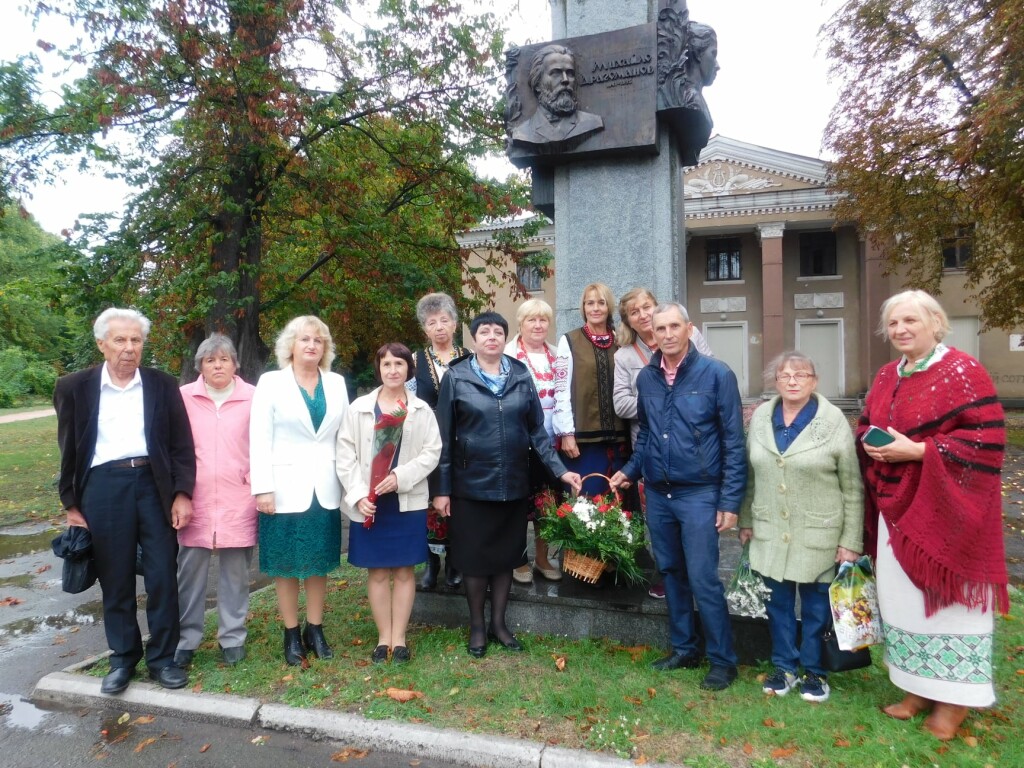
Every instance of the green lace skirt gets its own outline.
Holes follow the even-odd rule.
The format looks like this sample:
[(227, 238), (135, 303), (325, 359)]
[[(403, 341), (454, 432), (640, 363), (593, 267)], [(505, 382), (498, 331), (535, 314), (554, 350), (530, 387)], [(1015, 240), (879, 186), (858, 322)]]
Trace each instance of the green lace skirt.
[(259, 562), (261, 571), (271, 577), (302, 578), (313, 576), (325, 576), (340, 565), (341, 529), (340, 510), (325, 510), (314, 497), (312, 505), (306, 512), (289, 514), (259, 515)]

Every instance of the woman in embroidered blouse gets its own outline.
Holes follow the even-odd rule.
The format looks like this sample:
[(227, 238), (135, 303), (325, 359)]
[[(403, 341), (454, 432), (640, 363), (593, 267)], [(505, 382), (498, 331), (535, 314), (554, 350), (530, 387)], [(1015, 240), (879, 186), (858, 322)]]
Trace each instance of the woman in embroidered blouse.
[[(322, 626), (328, 572), (339, 566), (341, 539), (340, 509), (341, 487), (336, 474), (336, 438), (349, 402), (344, 378), (329, 369), (336, 353), (328, 326), (315, 316), (301, 316), (289, 322), (278, 338), (274, 348), (280, 369), (262, 374), (253, 395), (250, 424), (251, 485), (259, 517), (259, 548), (260, 570), (275, 578), (278, 608), (284, 623), (284, 653), (287, 664), (302, 665), (307, 649), (323, 660), (334, 656)], [(298, 603), (301, 580), (306, 592), (306, 627), (300, 636), (298, 624)]]
[[(517, 310), (517, 320), (520, 330), (505, 347), (505, 354), (521, 361), (527, 366), (534, 381), (544, 415), (544, 426), (554, 448), (555, 443), (552, 422), (555, 403), (554, 377), (555, 347), (546, 340), (553, 320), (553, 310), (547, 302), (534, 298), (523, 303)], [(550, 581), (560, 581), (563, 575), (549, 560), (547, 543), (537, 535), (536, 521), (537, 503), (544, 495), (545, 490), (560, 493), (561, 489), (540, 462), (531, 455), (530, 470), (530, 489), (533, 500), (527, 518), (534, 521), (535, 539), (535, 568), (541, 576)], [(518, 583), (532, 583), (532, 571), (528, 563), (514, 569), (513, 577)]]
[[(798, 686), (801, 698), (814, 702), (826, 701), (830, 692), (822, 656), (822, 633), (832, 623), (828, 592), (836, 563), (857, 560), (862, 548), (863, 522), (863, 490), (852, 432), (844, 414), (816, 391), (817, 377), (813, 360), (792, 350), (775, 358), (765, 371), (765, 383), (772, 382), (778, 394), (754, 412), (748, 434), (748, 486), (739, 519), (741, 545), (750, 542), (751, 567), (763, 577), (771, 592), (767, 605), (774, 671), (763, 682), (763, 692), (783, 696)], [(797, 646), (796, 593), (800, 593), (801, 643)], [(797, 675), (802, 665), (804, 677)]]
[[(466, 354), (467, 350), (454, 342), (459, 320), (455, 304), (450, 296), (444, 293), (432, 293), (424, 296), (417, 303), (416, 315), (428, 341), (427, 346), (415, 354), (415, 376), (405, 385), (432, 409), (436, 409), (441, 381), (450, 363)], [(463, 578), (453, 566), (447, 532), (448, 521), (441, 517), (431, 505), (428, 509), (427, 522), (429, 548), (427, 564), (420, 581), (420, 589), (431, 590), (436, 588), (438, 576), (441, 569), (441, 555), (445, 556), (444, 569), (446, 586), (453, 589), (459, 587)], [(432, 477), (430, 495), (434, 496), (434, 480)]]
[[(912, 289), (889, 298), (882, 306), (879, 333), (886, 335), (901, 358), (881, 367), (867, 396), (856, 435), (866, 487), (865, 512), (867, 551), (877, 554), (876, 572), (889, 679), (906, 693), (902, 701), (883, 708), (885, 714), (904, 721), (929, 711), (924, 726), (941, 741), (953, 738), (970, 707), (990, 707), (995, 700), (992, 672), (994, 612), (1009, 610), (1002, 524), (1001, 473), (1005, 443), (1003, 413), (987, 371), (973, 357), (941, 343), (950, 328), (947, 314), (930, 294)], [(872, 425), (894, 438), (885, 445), (876, 432), (864, 440)]]
[[(581, 303), (583, 326), (562, 336), (558, 342), (555, 366), (555, 405), (553, 425), (567, 467), (581, 475), (597, 473), (610, 477), (623, 466), (627, 457), (626, 433), (624, 421), (616, 415), (613, 402), (615, 338), (611, 315), (614, 299), (610, 289), (602, 283), (593, 283), (584, 288)], [(607, 484), (598, 478), (591, 478), (584, 483), (584, 492), (589, 495), (607, 492)]]

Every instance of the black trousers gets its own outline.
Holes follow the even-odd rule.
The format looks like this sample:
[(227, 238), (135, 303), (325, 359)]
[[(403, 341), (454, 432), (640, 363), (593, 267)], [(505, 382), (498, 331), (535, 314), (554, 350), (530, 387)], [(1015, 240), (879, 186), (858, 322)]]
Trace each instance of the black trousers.
[(143, 643), (137, 617), (135, 564), (137, 547), (141, 543), (144, 582), (147, 595), (147, 617), (150, 639), (145, 649), (146, 663), (151, 670), (158, 670), (171, 663), (179, 640), (179, 610), (176, 574), (177, 537), (162, 508), (157, 488), (149, 467), (121, 468), (100, 465), (89, 470), (84, 490), (81, 509), (92, 535), (95, 561), (102, 594), (105, 631), (108, 644), (113, 653), (110, 662), (112, 668), (125, 667), (133, 668), (143, 656)]

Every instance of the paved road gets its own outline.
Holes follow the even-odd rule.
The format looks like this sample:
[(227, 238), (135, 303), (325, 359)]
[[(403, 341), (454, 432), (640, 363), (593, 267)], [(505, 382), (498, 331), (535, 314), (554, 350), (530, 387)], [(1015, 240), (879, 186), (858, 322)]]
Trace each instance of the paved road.
[(48, 409), (44, 409), (11, 414), (0, 415), (0, 424), (29, 420), (55, 415), (56, 413), (52, 407)]

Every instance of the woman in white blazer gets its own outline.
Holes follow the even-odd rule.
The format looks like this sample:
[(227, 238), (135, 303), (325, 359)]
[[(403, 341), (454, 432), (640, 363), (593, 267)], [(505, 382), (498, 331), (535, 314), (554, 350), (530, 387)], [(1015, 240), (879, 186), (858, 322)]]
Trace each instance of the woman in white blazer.
[(352, 402), (337, 438), (337, 473), (344, 487), (343, 511), (350, 518), (348, 556), (350, 564), (368, 569), (367, 593), (378, 632), (378, 641), (371, 655), (372, 663), (385, 663), (390, 651), (392, 662), (405, 663), (411, 658), (405, 636), (416, 593), (414, 567), (428, 558), (426, 517), (429, 498), (428, 477), (438, 463), (442, 445), (438, 427), (431, 407), (404, 386), (414, 373), (413, 353), (404, 345), (390, 342), (379, 349), (374, 358), (375, 374), (382, 386)]
[[(322, 621), (328, 573), (339, 565), (341, 541), (340, 511), (341, 487), (335, 470), (336, 437), (349, 403), (344, 377), (329, 371), (336, 352), (328, 327), (316, 316), (300, 316), (289, 322), (278, 338), (274, 349), (281, 370), (267, 372), (260, 378), (253, 397), (250, 427), (251, 484), (260, 514), (259, 553), (261, 571), (274, 577), (279, 609), (284, 625), (284, 653), (287, 664), (301, 665), (309, 649), (321, 660), (334, 656), (323, 634)], [(298, 616), (299, 581), (303, 579), (306, 593), (306, 627), (300, 635)]]

